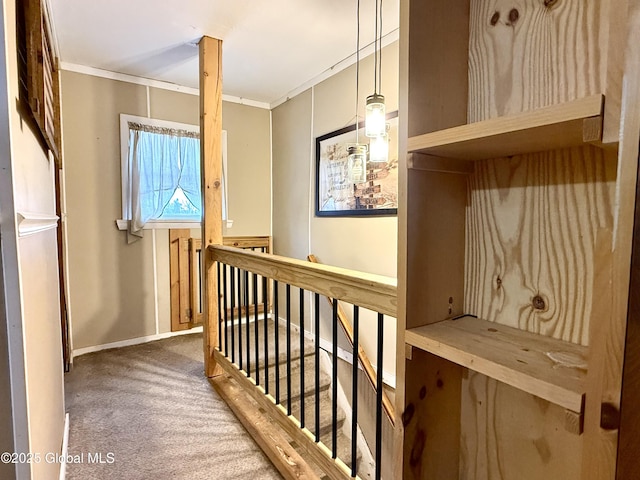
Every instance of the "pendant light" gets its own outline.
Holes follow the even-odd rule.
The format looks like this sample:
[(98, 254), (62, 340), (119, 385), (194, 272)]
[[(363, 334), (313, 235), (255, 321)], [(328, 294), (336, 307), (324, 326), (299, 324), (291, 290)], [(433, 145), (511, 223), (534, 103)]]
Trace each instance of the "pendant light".
[(385, 113), (386, 115), (384, 100), (384, 96), (375, 92), (373, 95), (368, 96), (366, 100), (365, 133), (367, 137), (376, 137), (384, 134), (385, 130)]
[(389, 136), (386, 132), (386, 123), (385, 125), (385, 134), (376, 136), (370, 140), (369, 150), (370, 154), (369, 161), (372, 163), (388, 163), (389, 145)]
[(365, 122), (365, 133), (367, 137), (377, 137), (386, 134), (386, 126), (385, 117), (386, 113), (384, 96), (380, 94), (378, 89), (381, 83), (381, 61), (382, 57), (381, 53), (382, 47), (382, 0), (375, 0), (376, 4), (375, 11), (374, 53), (374, 93), (366, 98)]
[(359, 110), (359, 53), (360, 27), (360, 0), (357, 0), (357, 29), (356, 52), (356, 106), (356, 144), (348, 147), (347, 173), (350, 183), (362, 183), (366, 181), (367, 161), (367, 144), (359, 144), (358, 108)]
[(353, 183), (362, 183), (366, 182), (367, 150), (367, 146), (363, 144), (357, 144), (349, 147), (348, 150), (349, 154), (348, 159), (348, 167), (350, 182)]

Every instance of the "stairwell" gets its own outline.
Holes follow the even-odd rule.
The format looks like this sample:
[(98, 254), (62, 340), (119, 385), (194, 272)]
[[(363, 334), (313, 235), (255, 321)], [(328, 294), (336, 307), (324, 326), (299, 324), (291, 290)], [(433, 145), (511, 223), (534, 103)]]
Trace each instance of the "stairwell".
[[(278, 352), (276, 356), (275, 323), (272, 319), (266, 320), (268, 342), (265, 346), (265, 320), (259, 318), (256, 323), (251, 316), (249, 324), (244, 317), (239, 327), (237, 318), (234, 326), (226, 329), (228, 348), (227, 353), (230, 361), (233, 353), (234, 363), (240, 366), (240, 356), (242, 356), (242, 369), (271, 395), (276, 398), (276, 364), (279, 372), (279, 399), (282, 406), (288, 409), (288, 399), (291, 398), (291, 415), (302, 421), (302, 408), (304, 404), (304, 424), (315, 436), (317, 432), (316, 423), (316, 362), (319, 362), (320, 373), (318, 386), (319, 408), (319, 429), (320, 441), (331, 450), (333, 449), (332, 434), (332, 413), (334, 400), (338, 404), (336, 420), (337, 432), (337, 456), (351, 468), (351, 410), (339, 385), (337, 398), (333, 399), (331, 371), (331, 360), (329, 354), (321, 349), (319, 359), (315, 354), (315, 343), (303, 337), (302, 348), (300, 335), (295, 326), (291, 327), (289, 356), (290, 364), (290, 376), (287, 375), (287, 338), (286, 323), (281, 320), (278, 326)], [(360, 478), (367, 479), (374, 477), (374, 465), (370, 451), (363, 436), (358, 434), (357, 474)], [(316, 465), (308, 461), (319, 477), (323, 479), (324, 475)], [(290, 442), (291, 446), (304, 455), (295, 442)], [(265, 362), (269, 385), (265, 385)], [(247, 334), (250, 355), (247, 363)], [(258, 340), (256, 357), (256, 325)], [(288, 388), (288, 377), (290, 381), (290, 395)]]

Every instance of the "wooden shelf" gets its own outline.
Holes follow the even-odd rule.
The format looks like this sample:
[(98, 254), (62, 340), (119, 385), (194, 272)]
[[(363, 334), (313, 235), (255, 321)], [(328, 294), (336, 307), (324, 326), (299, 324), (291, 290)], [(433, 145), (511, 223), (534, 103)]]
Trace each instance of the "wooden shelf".
[(604, 95), (594, 95), (569, 102), (518, 114), (506, 116), (438, 131), (408, 138), (408, 152), (423, 153), (440, 157), (472, 160), (477, 160), (550, 150), (600, 142), (602, 137), (602, 123)]
[(561, 366), (549, 357), (548, 352), (557, 357), (581, 360), (586, 358), (588, 348), (468, 316), (453, 320), (448, 320), (407, 330), (405, 339), (406, 343), (510, 385), (577, 413), (582, 413), (586, 371), (575, 367)]

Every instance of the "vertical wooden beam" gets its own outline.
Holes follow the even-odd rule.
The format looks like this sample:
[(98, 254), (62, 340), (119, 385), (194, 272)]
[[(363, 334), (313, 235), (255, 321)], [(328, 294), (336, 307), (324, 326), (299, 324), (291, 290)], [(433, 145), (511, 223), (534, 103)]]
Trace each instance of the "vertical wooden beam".
[(603, 83), (605, 96), (604, 115), (602, 138), (602, 144), (614, 144), (619, 142), (621, 122), (623, 77), (626, 51), (625, 44), (627, 40), (629, 24), (627, 15), (629, 6), (629, 0), (610, 0), (602, 3), (605, 14), (601, 19), (604, 24), (607, 20), (609, 25), (603, 25), (607, 30), (602, 43), (607, 45), (607, 54), (606, 61), (602, 63), (601, 67), (604, 71)]
[(205, 373), (209, 378), (223, 373), (213, 357), (218, 341), (218, 321), (217, 280), (215, 266), (215, 262), (207, 251), (208, 245), (222, 245), (222, 198), (221, 194), (222, 178), (222, 150), (221, 146), (222, 128), (222, 41), (204, 35), (199, 44), (200, 86), (200, 119), (201, 165), (203, 208), (202, 237), (203, 307), (203, 335), (205, 363)]
[(640, 410), (638, 406), (640, 402), (640, 297), (637, 293), (640, 289), (640, 185), (636, 189), (635, 213), (633, 243), (633, 251), (631, 263), (631, 280), (629, 294), (629, 306), (624, 357), (624, 365), (622, 383), (619, 436), (618, 443), (616, 479), (621, 480), (637, 476), (638, 458), (640, 450), (640, 438), (637, 433), (640, 429)]
[[(620, 134), (616, 196), (614, 203), (616, 207), (612, 249), (611, 274), (611, 312), (607, 320), (609, 324), (602, 336), (591, 337), (590, 357), (599, 350), (602, 354), (600, 359), (594, 358), (589, 363), (585, 409), (585, 424), (583, 446), (583, 480), (609, 480), (615, 478), (617, 469), (632, 455), (630, 460), (637, 471), (637, 452), (628, 452), (622, 432), (634, 425), (627, 407), (624, 417), (620, 417), (623, 364), (629, 366), (633, 360), (624, 357), (627, 316), (635, 314), (629, 310), (634, 293), (630, 293), (631, 270), (629, 261), (632, 257), (638, 171), (638, 159), (640, 135), (640, 112), (637, 107), (640, 100), (640, 53), (636, 47), (640, 39), (640, 0), (629, 0), (625, 17), (627, 22), (621, 110)], [(633, 384), (627, 376), (624, 388), (627, 394), (637, 398), (639, 392), (626, 389)], [(619, 463), (616, 467), (616, 456)]]
[[(623, 91), (623, 104), (622, 139), (620, 145), (620, 175), (624, 175), (627, 197), (619, 199), (626, 202), (626, 216), (618, 220), (627, 222), (623, 233), (628, 234), (628, 229), (633, 228), (631, 247), (632, 248), (630, 281), (629, 288), (623, 290), (626, 285), (626, 281), (620, 287), (621, 295), (628, 295), (626, 342), (623, 360), (624, 364), (621, 395), (620, 422), (617, 457), (617, 480), (621, 480), (637, 476), (640, 441), (638, 437), (638, 427), (640, 423), (640, 411), (638, 407), (640, 400), (640, 308), (637, 291), (640, 286), (640, 186), (638, 180), (640, 178), (639, 153), (640, 112), (638, 106), (640, 99), (640, 53), (637, 48), (640, 37), (640, 0), (630, 0), (627, 13), (628, 23), (628, 34), (625, 63), (625, 87)], [(632, 215), (633, 202), (628, 201), (635, 183), (635, 210)], [(621, 263), (620, 268), (624, 281), (627, 271)], [(624, 304), (621, 299), (619, 310)], [(633, 227), (630, 219), (634, 218)]]

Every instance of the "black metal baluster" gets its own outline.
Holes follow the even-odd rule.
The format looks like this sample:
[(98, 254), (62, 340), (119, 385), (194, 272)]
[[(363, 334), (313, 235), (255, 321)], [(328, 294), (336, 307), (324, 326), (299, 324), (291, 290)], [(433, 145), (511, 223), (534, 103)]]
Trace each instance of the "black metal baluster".
[(274, 294), (274, 325), (275, 347), (275, 380), (276, 402), (278, 404), (280, 404), (280, 374), (279, 351), (279, 315), (278, 292), (278, 282), (274, 280), (273, 284)]
[(250, 303), (249, 294), (249, 272), (245, 271), (244, 279), (245, 283), (244, 287), (245, 296), (244, 294), (245, 300), (244, 305), (245, 309), (246, 331), (246, 345), (247, 363), (246, 361), (247, 369), (247, 376), (251, 378), (250, 347), (250, 323), (249, 307)]
[(230, 266), (230, 293), (231, 299), (230, 304), (231, 319), (230, 317), (231, 351), (231, 355), (232, 363), (235, 363), (235, 336), (234, 321), (235, 299), (235, 268)]
[(229, 356), (228, 351), (229, 332), (228, 331), (228, 313), (227, 309), (228, 305), (228, 296), (227, 291), (228, 287), (227, 276), (227, 265), (223, 265), (223, 302), (224, 328), (225, 350), (225, 356), (227, 357)]
[(319, 389), (320, 385), (320, 332), (319, 334), (320, 326), (320, 295), (315, 292), (314, 299), (315, 303), (314, 307), (315, 317), (315, 393), (315, 441), (320, 442), (320, 393)]
[(241, 286), (242, 271), (238, 268), (237, 274), (238, 276), (238, 349), (239, 367), (241, 371), (243, 368), (243, 351), (242, 328), (242, 284)]
[(255, 355), (255, 369), (256, 385), (260, 385), (259, 357), (259, 340), (258, 305), (258, 276), (254, 272), (253, 277), (253, 286), (254, 308), (254, 333)]
[(337, 377), (338, 357), (338, 300), (333, 298), (332, 307), (332, 331), (333, 335), (332, 368), (332, 457), (333, 459), (337, 458), (337, 403), (338, 381)]
[(286, 358), (287, 386), (287, 415), (291, 415), (292, 411), (291, 398), (291, 315), (290, 294), (291, 286), (286, 283), (286, 322), (287, 320), (286, 329), (286, 342), (287, 354)]
[(305, 383), (304, 374), (305, 376), (304, 367), (305, 356), (304, 347), (304, 289), (300, 288), (299, 291), (299, 304), (300, 344), (300, 394), (301, 398), (300, 417), (300, 427), (305, 429)]
[(267, 285), (268, 279), (263, 276), (262, 279), (262, 285), (264, 308), (264, 312), (263, 316), (264, 322), (264, 370), (265, 378), (264, 382), (265, 386), (265, 393), (269, 395), (269, 372), (268, 368), (269, 360), (268, 333), (268, 290)]
[[(218, 304), (218, 350), (222, 351), (222, 336), (223, 316), (222, 307), (221, 274), (221, 264), (218, 262), (216, 262), (217, 276), (217, 282)], [(193, 307), (195, 310), (195, 304)], [(195, 316), (195, 311), (193, 315)]]
[(376, 480), (380, 480), (381, 476), (382, 439), (382, 404), (383, 382), (383, 319), (384, 315), (382, 313), (378, 313), (378, 321), (377, 332), (378, 336), (377, 345), (377, 392), (376, 399), (376, 428), (375, 477)]
[(359, 350), (359, 307), (354, 304), (353, 315), (353, 351), (352, 374), (352, 426), (351, 439), (352, 443), (351, 448), (351, 476), (354, 477), (357, 475), (357, 434), (358, 412), (358, 362), (359, 358), (358, 354)]

